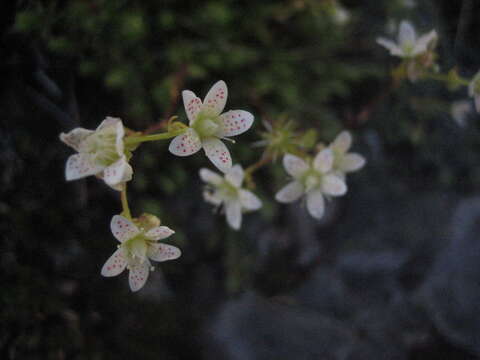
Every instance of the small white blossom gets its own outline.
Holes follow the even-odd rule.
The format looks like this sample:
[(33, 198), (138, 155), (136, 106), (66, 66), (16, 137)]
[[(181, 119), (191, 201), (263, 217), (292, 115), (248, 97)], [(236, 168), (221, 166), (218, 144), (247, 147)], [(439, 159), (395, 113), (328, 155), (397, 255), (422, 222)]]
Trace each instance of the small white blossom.
[(68, 133), (60, 133), (60, 140), (78, 152), (68, 158), (65, 173), (67, 181), (78, 179), (92, 175), (95, 175), (103, 179), (107, 185), (119, 191), (123, 190), (123, 184), (132, 178), (133, 171), (127, 160), (124, 150), (124, 142), (123, 140), (125, 132), (121, 120), (117, 118), (107, 117), (97, 128), (95, 131), (82, 128), (76, 128)]
[(407, 59), (412, 58), (425, 53), (429, 50), (434, 48), (435, 45), (438, 38), (437, 32), (434, 30), (417, 38), (416, 31), (410, 22), (403, 20), (400, 25), (397, 43), (388, 39), (381, 37), (377, 38), (377, 43), (388, 49), (391, 55)]
[(243, 110), (231, 110), (222, 114), (228, 95), (227, 87), (224, 81), (218, 81), (208, 92), (203, 102), (191, 91), (187, 90), (182, 91), (183, 100), (189, 123), (189, 129), (184, 133), (174, 138), (170, 144), (169, 151), (175, 155), (180, 156), (188, 156), (193, 154), (203, 148), (206, 155), (218, 169), (225, 173), (231, 168), (232, 162), (229, 150), (221, 140), (231, 136), (236, 136), (248, 130), (252, 125), (254, 118), (252, 114)]
[(471, 101), (465, 100), (460, 100), (452, 103), (451, 108), (451, 114), (456, 123), (460, 126), (463, 127), (466, 125), (466, 121), (469, 114), (470, 113), (472, 112), (473, 108)]
[(480, 112), (480, 70), (473, 78), (468, 86), (469, 96), (474, 98), (475, 107), (477, 112)]
[(204, 192), (204, 200), (217, 206), (223, 205), (225, 211), (227, 223), (234, 229), (237, 230), (241, 227), (242, 217), (242, 212), (258, 210), (262, 205), (261, 200), (254, 194), (250, 191), (242, 188), (242, 184), (244, 177), (244, 171), (240, 165), (235, 165), (223, 176), (220, 175), (208, 169), (204, 168), (200, 169), (200, 176), (202, 180), (208, 184), (207, 188)]
[(357, 153), (352, 153), (347, 151), (351, 148), (352, 141), (352, 137), (349, 131), (342, 131), (329, 146), (332, 151), (334, 158), (332, 167), (332, 171), (338, 175), (343, 176), (347, 173), (354, 172), (359, 170), (365, 165), (366, 161), (364, 157)]
[(316, 155), (314, 159), (308, 162), (298, 157), (291, 154), (286, 154), (283, 159), (283, 164), (286, 171), (294, 180), (288, 184), (279, 191), (275, 196), (276, 200), (283, 203), (290, 203), (296, 201), (305, 194), (306, 200), (307, 210), (314, 218), (319, 219), (324, 215), (325, 205), (324, 196), (342, 196), (348, 191), (343, 177), (332, 172), (334, 161), (334, 155), (333, 150), (329, 148), (325, 148)]
[(347, 24), (350, 19), (350, 14), (348, 10), (342, 6), (339, 2), (335, 1), (333, 4), (333, 18), (336, 24), (340, 25), (341, 26)]
[(156, 226), (147, 230), (138, 227), (131, 221), (120, 215), (116, 215), (112, 218), (111, 225), (111, 230), (116, 239), (121, 243), (118, 248), (102, 267), (101, 274), (106, 277), (111, 277), (116, 276), (123, 272), (126, 267), (129, 271), (129, 284), (132, 291), (137, 291), (143, 287), (148, 278), (150, 270), (153, 270), (150, 260), (161, 262), (163, 261), (176, 259), (181, 256), (181, 251), (177, 247), (157, 242), (172, 235), (175, 232), (166, 226)]

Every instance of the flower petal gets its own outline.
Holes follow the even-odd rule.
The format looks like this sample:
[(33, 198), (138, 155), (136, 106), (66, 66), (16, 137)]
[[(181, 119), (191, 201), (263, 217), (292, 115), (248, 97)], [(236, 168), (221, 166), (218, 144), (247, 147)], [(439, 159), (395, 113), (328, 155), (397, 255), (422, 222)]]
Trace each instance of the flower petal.
[(152, 260), (160, 262), (168, 260), (173, 260), (179, 258), (181, 255), (181, 250), (174, 246), (166, 244), (160, 243), (155, 243), (150, 245), (148, 249), (147, 256)]
[(212, 192), (207, 190), (203, 192), (203, 196), (205, 201), (212, 204), (217, 206), (221, 204), (223, 201), (222, 197), (220, 196), (219, 196), (218, 192)]
[(172, 140), (169, 146), (169, 151), (173, 154), (179, 156), (188, 156), (193, 154), (200, 150), (202, 145), (199, 137), (197, 133), (194, 129), (190, 128), (183, 133), (184, 134), (179, 135)]
[(239, 192), (239, 198), (241, 205), (243, 209), (251, 211), (257, 210), (262, 207), (262, 202), (255, 194), (250, 191), (243, 189), (242, 188)]
[(285, 169), (288, 174), (295, 178), (297, 178), (305, 173), (309, 168), (309, 167), (305, 161), (299, 157), (296, 156), (291, 154), (286, 154), (283, 158), (283, 165)]
[(316, 190), (308, 193), (306, 197), (307, 209), (311, 216), (317, 219), (318, 219), (322, 218), (324, 214), (325, 208), (324, 198), (321, 191), (320, 190)]
[(79, 179), (88, 176), (96, 174), (102, 171), (105, 167), (92, 163), (89, 155), (80, 153), (81, 154), (75, 154), (69, 157), (66, 164), (65, 176), (68, 181)]
[(244, 177), (244, 172), (242, 166), (238, 164), (229, 169), (225, 176), (226, 180), (232, 185), (238, 188), (240, 187), (243, 181)]
[(345, 172), (352, 172), (356, 171), (360, 169), (364, 166), (366, 162), (365, 158), (361, 155), (356, 153), (348, 153), (340, 160), (339, 165), (339, 170)]
[(115, 125), (120, 122), (121, 124), (121, 120), (122, 119), (118, 118), (107, 116), (96, 129), (95, 131), (98, 131), (106, 127), (114, 126)]
[(85, 140), (88, 136), (94, 133), (94, 131), (85, 129), (83, 128), (76, 128), (67, 133), (61, 133), (59, 137), (62, 142), (71, 147), (78, 152), (80, 143)]
[(126, 160), (126, 156), (122, 156), (121, 158), (111, 165), (105, 168), (102, 177), (106, 184), (117, 190), (121, 191), (123, 188), (123, 186), (117, 186), (119, 185), (123, 185), (126, 181), (130, 181), (132, 178), (133, 170)]
[(125, 131), (123, 125), (121, 121), (118, 121), (116, 125), (116, 147), (117, 153), (119, 156), (123, 156), (124, 154), (124, 143), (123, 139), (125, 134)]
[(335, 139), (330, 146), (334, 152), (343, 153), (347, 152), (350, 147), (351, 147), (352, 139), (350, 132), (346, 131), (342, 131)]
[(183, 101), (186, 113), (189, 120), (189, 124), (192, 125), (192, 124), (196, 119), (199, 112), (201, 111), (202, 107), (202, 103), (201, 99), (196, 96), (192, 91), (188, 90), (183, 90), (182, 93)]
[(215, 115), (220, 115), (223, 110), (225, 106), (228, 94), (227, 86), (224, 81), (221, 80), (214, 84), (205, 97), (203, 104), (203, 109), (208, 110), (210, 114)]
[(329, 148), (325, 148), (316, 155), (313, 162), (313, 167), (317, 170), (323, 173), (326, 173), (331, 170), (333, 163), (334, 158), (333, 151)]
[(140, 290), (143, 287), (147, 280), (149, 275), (149, 270), (150, 264), (148, 260), (142, 263), (134, 265), (130, 268), (129, 277), (129, 283), (130, 287), (133, 292)]
[(281, 189), (275, 196), (276, 200), (282, 203), (289, 203), (293, 202), (297, 200), (303, 195), (304, 191), (304, 186), (298, 181), (293, 181), (288, 184)]
[(151, 229), (145, 233), (145, 235), (148, 239), (153, 240), (161, 240), (166, 238), (170, 236), (176, 232), (166, 226), (159, 226)]
[(347, 191), (347, 187), (343, 179), (335, 175), (331, 174), (330, 174), (323, 177), (322, 186), (322, 192), (325, 194), (333, 196), (339, 196), (344, 195)]
[(217, 138), (211, 137), (201, 141), (206, 155), (215, 166), (221, 171), (225, 173), (231, 168), (232, 164), (231, 156), (229, 151), (225, 144)]
[(115, 215), (111, 221), (110, 226), (112, 233), (118, 241), (122, 243), (127, 240), (135, 236), (140, 232), (136, 225), (126, 218), (120, 215)]
[(240, 229), (242, 218), (241, 205), (239, 201), (230, 201), (225, 204), (226, 217), (227, 221), (227, 222), (233, 229), (238, 230)]
[(221, 184), (224, 180), (224, 178), (218, 174), (206, 168), (201, 168), (199, 174), (201, 179), (205, 182), (213, 185), (217, 185)]
[(103, 266), (101, 270), (101, 275), (107, 277), (111, 277), (116, 276), (123, 272), (127, 264), (124, 254), (123, 249), (119, 248), (113, 253)]
[(242, 110), (232, 110), (227, 112), (220, 115), (221, 121), (221, 125), (219, 130), (216, 134), (220, 137), (236, 136), (248, 130), (252, 125), (254, 120), (254, 116), (250, 113), (246, 111)]
[(423, 35), (416, 41), (415, 46), (413, 50), (413, 55), (415, 56), (423, 53), (430, 49), (432, 49), (435, 47), (438, 37), (437, 33), (434, 29), (428, 33)]
[(376, 42), (380, 45), (388, 49), (389, 50), (391, 55), (396, 56), (400, 56), (400, 57), (404, 55), (403, 51), (397, 44), (390, 40), (382, 37), (376, 38)]
[(404, 44), (408, 44), (414, 45), (416, 41), (416, 33), (414, 28), (410, 22), (405, 20), (401, 22), (399, 31), (398, 42), (402, 47), (403, 45)]

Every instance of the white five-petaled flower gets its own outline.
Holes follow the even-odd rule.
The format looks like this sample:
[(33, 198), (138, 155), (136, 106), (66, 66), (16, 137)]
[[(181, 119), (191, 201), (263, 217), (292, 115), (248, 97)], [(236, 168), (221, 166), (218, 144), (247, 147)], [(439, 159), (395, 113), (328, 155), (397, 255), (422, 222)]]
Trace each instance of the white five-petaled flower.
[(376, 42), (389, 50), (391, 55), (403, 58), (413, 58), (428, 51), (434, 47), (438, 38), (437, 32), (434, 30), (417, 38), (416, 31), (410, 22), (403, 20), (400, 25), (398, 37), (398, 42), (396, 43), (388, 39), (381, 37), (377, 38)]
[(189, 120), (189, 128), (182, 134), (174, 138), (170, 144), (169, 151), (178, 156), (188, 156), (195, 153), (203, 148), (206, 155), (218, 169), (225, 173), (231, 168), (232, 162), (229, 150), (221, 140), (228, 137), (238, 135), (248, 130), (251, 126), (254, 120), (253, 115), (247, 111), (239, 110), (231, 110), (222, 114), (228, 96), (227, 87), (224, 81), (219, 81), (212, 86), (207, 94), (203, 102), (191, 91), (187, 90), (182, 91), (183, 100), (187, 116)]
[(76, 128), (68, 133), (60, 133), (61, 140), (79, 153), (68, 157), (65, 174), (67, 180), (75, 180), (92, 175), (96, 175), (104, 180), (107, 185), (119, 191), (123, 190), (123, 184), (132, 178), (133, 171), (127, 160), (124, 150), (124, 141), (123, 139), (125, 132), (123, 125), (120, 119), (111, 117), (107, 117), (94, 131), (81, 128)]
[(118, 248), (102, 267), (101, 274), (106, 277), (111, 277), (116, 276), (123, 272), (125, 268), (129, 269), (129, 284), (132, 291), (137, 291), (142, 288), (147, 280), (150, 270), (153, 269), (149, 260), (160, 261), (172, 260), (180, 257), (181, 252), (177, 247), (157, 242), (172, 235), (175, 232), (166, 226), (157, 226), (147, 230), (138, 227), (131, 221), (120, 215), (116, 215), (112, 218), (111, 225), (111, 230), (116, 239), (121, 243)]
[(480, 112), (480, 70), (473, 78), (470, 82), (469, 87), (468, 85), (469, 96), (474, 98), (475, 108), (477, 112)]
[(242, 220), (242, 212), (258, 210), (262, 205), (261, 200), (252, 192), (241, 187), (244, 177), (244, 171), (240, 165), (235, 165), (223, 176), (220, 175), (208, 169), (204, 168), (200, 169), (200, 178), (208, 184), (204, 194), (204, 200), (218, 206), (223, 204), (226, 216), (227, 223), (234, 229), (239, 230)]
[(341, 196), (345, 194), (347, 190), (343, 177), (332, 172), (334, 161), (334, 154), (331, 148), (325, 148), (316, 155), (314, 159), (308, 162), (298, 157), (291, 154), (286, 154), (283, 159), (283, 164), (286, 171), (289, 175), (293, 177), (293, 181), (288, 184), (279, 191), (275, 196), (276, 200), (283, 203), (290, 203), (299, 199), (302, 195), (306, 195), (306, 203), (308, 212), (315, 218), (319, 219), (324, 215), (325, 205), (324, 195), (331, 196)]
[(352, 137), (349, 131), (342, 131), (329, 146), (333, 153), (334, 158), (333, 160), (332, 171), (337, 175), (343, 176), (347, 173), (354, 172), (359, 170), (365, 165), (366, 161), (364, 157), (357, 153), (352, 153), (347, 151), (351, 148), (352, 141)]

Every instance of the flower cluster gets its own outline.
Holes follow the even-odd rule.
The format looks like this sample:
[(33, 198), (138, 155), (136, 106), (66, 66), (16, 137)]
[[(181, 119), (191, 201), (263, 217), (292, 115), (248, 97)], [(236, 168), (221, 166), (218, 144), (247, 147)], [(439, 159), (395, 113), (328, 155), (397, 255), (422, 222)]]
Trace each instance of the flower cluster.
[(144, 134), (125, 129), (121, 119), (107, 117), (95, 131), (79, 128), (60, 135), (60, 139), (76, 151), (66, 162), (66, 180), (74, 180), (93, 175), (104, 180), (107, 185), (121, 193), (122, 214), (113, 216), (111, 223), (111, 231), (120, 244), (101, 269), (101, 274), (106, 277), (116, 276), (129, 269), (129, 284), (132, 291), (139, 291), (145, 284), (153, 267), (151, 261), (160, 262), (179, 258), (182, 252), (177, 247), (160, 242), (175, 232), (166, 226), (160, 226), (160, 220), (153, 215), (145, 214), (137, 218), (131, 216), (126, 193), (127, 182), (132, 180), (133, 170), (128, 162), (139, 145), (144, 142), (172, 139), (168, 149), (172, 154), (182, 157), (191, 155), (203, 148), (207, 157), (222, 174), (203, 168), (199, 170), (200, 177), (206, 184), (203, 195), (205, 200), (225, 212), (228, 225), (237, 231), (241, 227), (243, 213), (257, 210), (262, 207), (262, 201), (248, 187), (253, 188), (252, 174), (256, 169), (285, 154), (283, 161), (286, 171), (295, 179), (275, 196), (279, 202), (291, 202), (306, 194), (308, 211), (316, 218), (321, 218), (324, 211), (324, 197), (346, 194), (345, 174), (360, 169), (366, 161), (359, 154), (347, 153), (351, 143), (350, 133), (344, 132), (328, 147), (320, 151), (313, 160), (304, 159), (289, 153), (314, 148), (316, 140), (316, 130), (311, 129), (303, 133), (296, 132), (294, 124), (281, 121), (273, 126), (267, 126), (267, 132), (263, 134), (265, 150), (260, 161), (244, 170), (240, 164), (232, 166), (232, 156), (222, 140), (232, 141), (230, 137), (242, 134), (252, 126), (254, 119), (252, 114), (243, 110), (232, 110), (224, 112), (228, 94), (226, 83), (218, 80), (201, 101), (191, 90), (182, 91), (183, 100), (188, 120), (188, 126), (178, 122), (169, 121), (168, 132), (155, 134)]

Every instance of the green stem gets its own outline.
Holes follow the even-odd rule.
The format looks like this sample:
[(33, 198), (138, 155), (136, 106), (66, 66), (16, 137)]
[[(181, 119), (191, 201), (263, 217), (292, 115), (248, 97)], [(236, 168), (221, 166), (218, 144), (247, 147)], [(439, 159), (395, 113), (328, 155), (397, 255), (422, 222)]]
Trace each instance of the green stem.
[(179, 135), (185, 132), (186, 128), (182, 129), (164, 133), (140, 136), (125, 137), (125, 144), (128, 145), (132, 145), (144, 142), (170, 139)]
[[(452, 77), (447, 74), (427, 73), (425, 75), (426, 78), (438, 81), (448, 82), (447, 83), (452, 81)], [(468, 86), (471, 82), (468, 80), (457, 76), (455, 80), (455, 83), (456, 81), (458, 85)]]
[(132, 219), (131, 214), (128, 203), (127, 194), (127, 185), (125, 182), (123, 190), (121, 192), (121, 199), (122, 207), (123, 211), (122, 212), (125, 217), (130, 220)]

